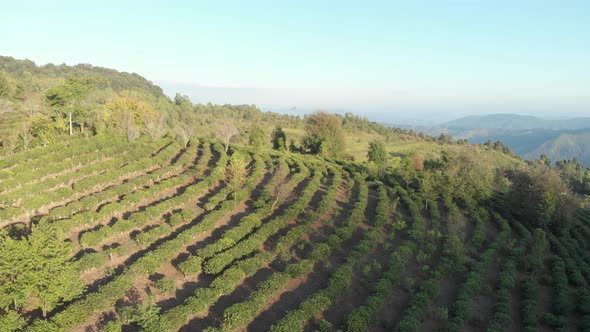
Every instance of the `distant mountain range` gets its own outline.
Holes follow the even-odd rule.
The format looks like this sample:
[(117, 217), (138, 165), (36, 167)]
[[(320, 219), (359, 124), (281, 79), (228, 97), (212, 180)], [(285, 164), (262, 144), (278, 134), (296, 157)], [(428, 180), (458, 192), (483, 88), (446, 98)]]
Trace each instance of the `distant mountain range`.
[(507, 145), (517, 154), (526, 159), (537, 159), (542, 154), (546, 154), (552, 161), (576, 158), (586, 166), (590, 166), (590, 117), (554, 120), (540, 118), (532, 116), (509, 114), (490, 114), (492, 115), (470, 116), (447, 122), (437, 126), (415, 126), (411, 129), (422, 131), (435, 137), (442, 133), (450, 135), (457, 139), (466, 139), (472, 143), (483, 143), (490, 139), (494, 141), (500, 140)]

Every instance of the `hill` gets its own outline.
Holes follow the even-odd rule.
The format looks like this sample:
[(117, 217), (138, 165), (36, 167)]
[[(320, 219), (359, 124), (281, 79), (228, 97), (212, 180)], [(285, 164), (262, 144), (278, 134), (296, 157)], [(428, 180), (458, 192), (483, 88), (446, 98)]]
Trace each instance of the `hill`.
[(575, 158), (583, 164), (590, 167), (590, 130), (583, 131), (570, 133), (564, 133), (552, 139), (547, 141), (533, 151), (525, 153), (524, 157), (528, 159), (532, 159), (543, 154), (547, 155), (550, 159), (555, 161)]
[(451, 128), (474, 129), (492, 129), (515, 130), (545, 129), (548, 130), (571, 130), (586, 129), (590, 128), (590, 118), (579, 118), (560, 120), (551, 120), (530, 116), (511, 114), (489, 114), (491, 115), (471, 116), (465, 117), (444, 123), (442, 126)]
[(590, 118), (581, 118), (565, 120), (548, 120), (530, 116), (506, 114), (493, 114), (495, 115), (471, 116), (448, 122), (440, 126), (422, 127), (413, 127), (412, 129), (436, 136), (442, 133), (458, 139), (467, 139), (470, 143), (479, 144), (485, 143), (489, 140), (502, 142), (511, 148), (514, 153), (528, 160), (538, 159), (542, 155), (547, 155), (552, 161), (563, 160), (570, 160), (575, 158), (586, 166), (590, 166), (590, 153), (587, 148), (590, 143), (588, 136), (590, 132)]

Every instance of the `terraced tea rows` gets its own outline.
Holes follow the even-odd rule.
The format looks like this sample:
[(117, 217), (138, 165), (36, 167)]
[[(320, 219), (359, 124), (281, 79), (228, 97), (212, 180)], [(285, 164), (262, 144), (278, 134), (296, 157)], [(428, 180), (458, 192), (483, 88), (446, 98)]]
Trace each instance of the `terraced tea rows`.
[[(172, 331), (374, 331), (489, 330), (583, 329), (590, 327), (589, 257), (590, 213), (581, 211), (566, 233), (556, 234), (527, 229), (512, 217), (490, 207), (459, 208), (453, 201), (424, 202), (423, 197), (405, 187), (367, 181), (366, 176), (350, 167), (312, 156), (235, 148), (228, 154), (217, 141), (194, 140), (185, 148), (170, 139), (124, 143), (98, 137), (91, 139), (76, 138), (60, 145), (40, 148), (0, 160), (0, 214), (3, 230), (16, 238), (45, 227), (51, 228), (60, 239), (71, 244), (70, 260), (85, 286), (79, 295), (41, 314), (34, 296), (20, 307), (8, 304), (1, 325), (6, 327), (13, 311), (25, 318), (23, 326), (15, 328), (27, 331), (115, 331), (119, 330)], [(234, 169), (241, 157), (246, 166), (244, 180), (236, 182)]]

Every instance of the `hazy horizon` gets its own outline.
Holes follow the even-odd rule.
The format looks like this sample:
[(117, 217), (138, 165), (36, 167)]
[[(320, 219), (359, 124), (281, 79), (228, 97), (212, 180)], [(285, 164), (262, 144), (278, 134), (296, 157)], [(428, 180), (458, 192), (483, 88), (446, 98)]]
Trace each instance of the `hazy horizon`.
[(321, 109), (337, 112), (349, 111), (384, 122), (405, 121), (439, 122), (473, 114), (506, 113), (534, 115), (542, 117), (575, 117), (590, 113), (590, 25), (585, 14), (589, 12), (590, 3), (585, 1), (457, 1), (372, 1), (360, 3), (327, 1), (272, 2), (268, 1), (214, 3), (170, 1), (130, 1), (122, 3), (111, 1), (94, 4), (66, 1), (47, 3), (40, 1), (12, 2), (4, 5), (0, 17), (0, 28), (3, 33), (1, 54), (33, 60), (38, 64), (85, 63), (139, 74), (161, 85), (169, 96), (177, 92), (188, 95), (195, 102), (255, 104), (265, 110), (308, 111)]

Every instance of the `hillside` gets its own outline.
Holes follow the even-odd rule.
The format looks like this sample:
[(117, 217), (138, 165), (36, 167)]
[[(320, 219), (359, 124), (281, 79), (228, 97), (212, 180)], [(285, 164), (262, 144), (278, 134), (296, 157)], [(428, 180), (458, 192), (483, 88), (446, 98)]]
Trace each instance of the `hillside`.
[[(169, 101), (148, 84), (133, 94), (135, 83), (123, 84), (120, 91), (96, 84), (100, 74), (89, 81), (53, 76), (46, 89), (35, 92), (40, 116), (52, 126), (61, 123), (64, 114), (82, 110), (92, 100), (91, 114), (108, 114), (102, 122), (78, 123), (74, 130), (30, 127), (31, 141), (0, 154), (0, 287), (0, 331), (343, 331), (582, 330), (590, 327), (589, 259), (590, 211), (578, 208), (582, 203), (570, 191), (558, 173), (541, 162), (527, 164), (496, 147), (473, 145), (444, 136), (436, 138), (374, 123), (353, 114), (316, 113), (304, 119), (262, 111), (251, 105), (198, 105), (181, 95)], [(52, 104), (54, 92), (77, 91), (81, 81), (86, 93), (68, 103)], [(5, 96), (16, 112), (22, 112), (23, 101)], [(16, 121), (3, 117), (8, 129), (18, 126)], [(94, 93), (105, 93), (104, 98), (86, 99)], [(149, 121), (162, 115), (164, 125)], [(590, 187), (590, 176), (579, 185)]]
[(547, 155), (550, 159), (555, 161), (575, 158), (587, 167), (590, 167), (590, 130), (578, 132), (561, 134), (557, 137), (545, 142), (534, 150), (525, 154), (524, 157), (528, 159), (532, 159), (543, 154)]
[(169, 128), (176, 120), (172, 102), (163, 93), (161, 88), (135, 73), (131, 74), (85, 64), (73, 66), (48, 64), (41, 67), (28, 60), (18, 60), (10, 57), (0, 56), (0, 149), (9, 153), (40, 145), (46, 145), (56, 141), (61, 134), (80, 132), (91, 135), (107, 131), (114, 131), (131, 136), (137, 136), (137, 132), (147, 127), (154, 127), (166, 121)]
[(451, 128), (474, 129), (493, 129), (516, 130), (544, 129), (549, 130), (574, 130), (590, 128), (590, 118), (579, 118), (559, 120), (552, 120), (544, 119), (532, 116), (519, 115), (515, 114), (489, 114), (491, 115), (469, 116), (444, 123), (442, 126)]
[(548, 155), (552, 161), (569, 160), (575, 158), (586, 166), (590, 166), (590, 153), (587, 148), (590, 143), (588, 133), (590, 133), (590, 118), (581, 118), (565, 120), (548, 120), (535, 117), (509, 114), (497, 114), (481, 116), (470, 116), (448, 122), (440, 126), (424, 127), (415, 127), (411, 129), (424, 132), (429, 135), (437, 136), (443, 133), (458, 139), (465, 139), (474, 144), (483, 144), (489, 140), (502, 142), (511, 148), (514, 153), (523, 158), (529, 160), (536, 160), (542, 155)]
[[(38, 301), (24, 300), (20, 303), (26, 331), (54, 329), (97, 331), (123, 327), (127, 330), (192, 331), (212, 327), (216, 330), (286, 331), (343, 328), (349, 331), (480, 328), (521, 330), (528, 326), (578, 326), (583, 318), (575, 313), (574, 300), (563, 299), (564, 291), (582, 297), (587, 291), (586, 239), (590, 214), (582, 213), (567, 235), (549, 236), (551, 248), (539, 269), (552, 278), (547, 283), (521, 265), (521, 259), (533, 259), (538, 242), (521, 223), (511, 217), (494, 212), (493, 205), (467, 210), (437, 194), (426, 206), (419, 187), (406, 191), (407, 184), (388, 180), (388, 184), (370, 181), (352, 168), (311, 156), (235, 147), (229, 157), (216, 141), (193, 139), (186, 148), (168, 139), (117, 143), (109, 138), (74, 138), (61, 146), (43, 147), (1, 159), (0, 175), (2, 208), (0, 212), (2, 227), (15, 237), (26, 233), (33, 222), (32, 232), (50, 232), (67, 243), (70, 254), (68, 264), (79, 274), (84, 290), (62, 306), (52, 302), (46, 307), (47, 321), (40, 316)], [(237, 163), (239, 157), (249, 164), (247, 177), (235, 188), (230, 165)], [(555, 315), (555, 321), (544, 320), (545, 314)], [(563, 300), (572, 305), (555, 306)]]

